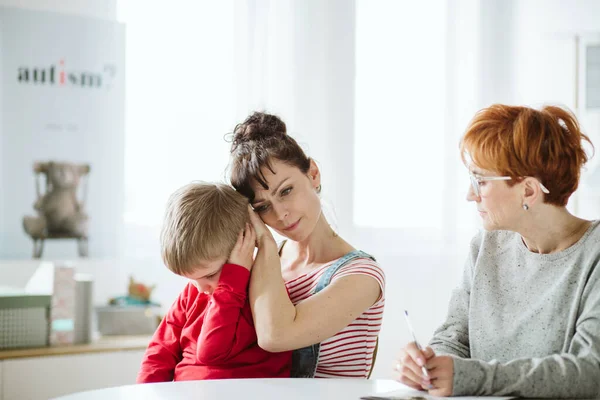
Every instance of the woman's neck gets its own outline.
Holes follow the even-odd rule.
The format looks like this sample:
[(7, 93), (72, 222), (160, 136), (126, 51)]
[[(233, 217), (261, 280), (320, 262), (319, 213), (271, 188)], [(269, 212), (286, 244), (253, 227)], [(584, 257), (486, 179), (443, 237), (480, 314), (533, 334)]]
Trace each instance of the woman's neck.
[(288, 257), (296, 261), (296, 263), (305, 265), (325, 263), (342, 256), (348, 252), (353, 250), (352, 246), (343, 239), (332, 229), (322, 212), (313, 231), (305, 240), (298, 242), (291, 242), (285, 246)]
[(585, 233), (591, 224), (591, 222), (574, 216), (568, 212), (566, 208), (553, 206), (543, 204), (538, 211), (528, 216), (523, 225), (518, 231), (521, 235), (525, 244), (530, 251), (542, 254), (550, 254), (562, 251), (577, 243)]

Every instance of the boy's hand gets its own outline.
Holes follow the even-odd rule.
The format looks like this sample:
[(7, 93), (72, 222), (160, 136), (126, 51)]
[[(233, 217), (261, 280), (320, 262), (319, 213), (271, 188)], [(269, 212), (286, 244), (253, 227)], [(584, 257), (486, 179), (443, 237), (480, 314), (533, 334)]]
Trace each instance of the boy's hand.
[(227, 263), (239, 265), (249, 270), (251, 270), (254, 261), (253, 257), (256, 239), (256, 235), (252, 226), (248, 222), (244, 228), (239, 234), (236, 242)]

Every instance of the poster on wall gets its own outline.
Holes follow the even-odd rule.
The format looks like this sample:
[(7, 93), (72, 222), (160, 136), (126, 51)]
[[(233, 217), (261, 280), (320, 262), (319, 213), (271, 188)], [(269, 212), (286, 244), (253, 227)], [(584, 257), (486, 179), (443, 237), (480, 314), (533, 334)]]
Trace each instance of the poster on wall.
[[(36, 215), (33, 205), (37, 197), (33, 167), (35, 161), (58, 161), (89, 164), (91, 168), (88, 179), (85, 209), (89, 217), (89, 257), (112, 257), (117, 255), (121, 236), (124, 192), (124, 113), (125, 25), (112, 21), (46, 12), (0, 7), (0, 259), (18, 259), (32, 257), (32, 241), (24, 232), (22, 222), (24, 215)], [(53, 242), (46, 241), (44, 258), (77, 258), (77, 246), (75, 242), (58, 240)]]

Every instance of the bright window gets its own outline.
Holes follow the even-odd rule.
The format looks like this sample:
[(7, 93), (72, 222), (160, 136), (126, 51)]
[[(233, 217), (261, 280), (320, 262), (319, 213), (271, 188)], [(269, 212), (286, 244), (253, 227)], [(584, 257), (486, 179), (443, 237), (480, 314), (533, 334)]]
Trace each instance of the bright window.
[(393, 0), (357, 1), (356, 6), (356, 55), (355, 132), (355, 194), (354, 221), (357, 226), (384, 228), (419, 228), (440, 227), (443, 208), (443, 180), (445, 137), (445, 74), (446, 2), (442, 0), (423, 2), (405, 2)]
[(167, 198), (176, 188), (193, 180), (224, 180), (230, 145), (224, 140), (225, 133), (232, 131), (235, 111), (234, 72), (234, 5), (233, 1), (203, 2), (172, 1), (168, 3), (127, 0), (118, 3), (119, 20), (126, 23), (126, 143), (125, 154), (126, 192), (125, 221), (127, 225), (160, 227)]

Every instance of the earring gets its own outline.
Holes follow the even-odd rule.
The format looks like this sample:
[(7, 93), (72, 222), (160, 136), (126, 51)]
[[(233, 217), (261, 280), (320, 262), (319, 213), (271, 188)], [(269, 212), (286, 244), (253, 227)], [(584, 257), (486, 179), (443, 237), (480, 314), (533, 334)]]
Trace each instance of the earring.
[(526, 212), (529, 208), (530, 207), (526, 204), (523, 204), (522, 207)]
[(316, 188), (316, 191), (319, 195), (321, 192), (322, 187), (320, 183)]

